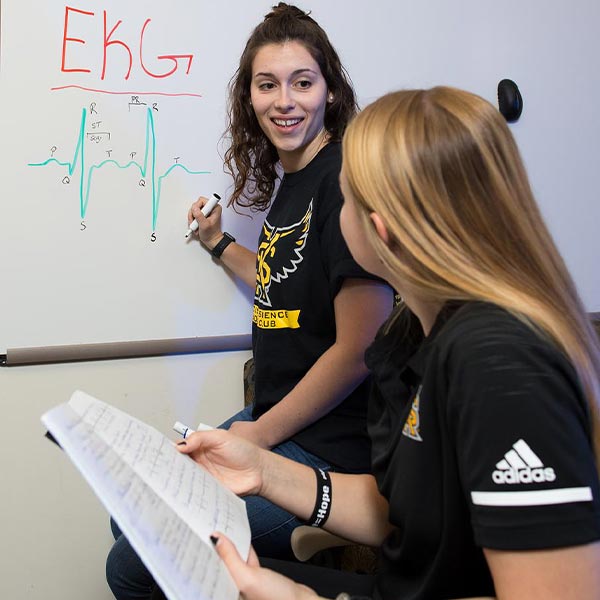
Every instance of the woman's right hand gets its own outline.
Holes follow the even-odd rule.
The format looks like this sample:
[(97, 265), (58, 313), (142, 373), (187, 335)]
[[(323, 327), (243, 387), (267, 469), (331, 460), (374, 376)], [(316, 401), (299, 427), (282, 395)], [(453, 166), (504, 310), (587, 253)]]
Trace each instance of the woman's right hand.
[(180, 442), (176, 447), (180, 452), (188, 455), (237, 495), (260, 495), (263, 485), (263, 463), (267, 458), (268, 451), (262, 450), (254, 444), (225, 430), (216, 429), (212, 430), (193, 433), (184, 442)]
[(197, 201), (192, 204), (188, 212), (188, 226), (195, 219), (199, 225), (196, 231), (200, 241), (210, 250), (216, 245), (223, 236), (220, 225), (222, 212), (222, 207), (217, 204), (206, 218), (201, 211), (202, 207), (208, 202), (208, 198), (200, 196)]

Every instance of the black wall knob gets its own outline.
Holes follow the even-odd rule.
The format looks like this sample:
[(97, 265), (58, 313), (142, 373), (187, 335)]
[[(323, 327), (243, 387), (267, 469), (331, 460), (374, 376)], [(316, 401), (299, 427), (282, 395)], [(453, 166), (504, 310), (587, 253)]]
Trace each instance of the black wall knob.
[(509, 79), (502, 79), (498, 85), (498, 103), (500, 112), (508, 122), (514, 122), (518, 120), (521, 115), (523, 107), (523, 100), (518, 87), (515, 82)]

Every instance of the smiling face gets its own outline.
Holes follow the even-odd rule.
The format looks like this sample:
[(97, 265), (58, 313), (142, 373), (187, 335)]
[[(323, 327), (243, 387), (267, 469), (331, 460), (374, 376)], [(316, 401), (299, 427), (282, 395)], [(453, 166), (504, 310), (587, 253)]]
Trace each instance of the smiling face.
[(283, 44), (268, 44), (259, 49), (252, 64), (252, 79), (250, 90), (253, 109), (262, 130), (275, 147), (286, 172), (298, 171), (307, 165), (325, 142), (324, 117), (328, 91), (326, 82), (318, 65), (306, 48), (300, 42), (291, 41)]

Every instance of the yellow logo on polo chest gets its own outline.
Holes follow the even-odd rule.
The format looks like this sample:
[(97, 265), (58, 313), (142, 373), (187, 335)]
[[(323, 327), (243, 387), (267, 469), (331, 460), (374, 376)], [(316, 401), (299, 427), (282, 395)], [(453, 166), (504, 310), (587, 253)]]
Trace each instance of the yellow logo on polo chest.
[(420, 396), (422, 385), (420, 385), (414, 397), (409, 415), (404, 425), (402, 434), (416, 441), (423, 441), (423, 440), (420, 434), (420, 415), (419, 411), (420, 405)]

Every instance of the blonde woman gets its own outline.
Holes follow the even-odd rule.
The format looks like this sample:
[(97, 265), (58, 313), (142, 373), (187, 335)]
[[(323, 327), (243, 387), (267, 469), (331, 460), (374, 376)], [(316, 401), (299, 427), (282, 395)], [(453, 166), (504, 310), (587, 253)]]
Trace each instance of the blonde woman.
[[(215, 534), (214, 541), (246, 600), (329, 597), (345, 592), (381, 599), (432, 599), (493, 596), (509, 600), (538, 598), (590, 600), (600, 598), (600, 494), (597, 470), (600, 386), (600, 349), (573, 284), (538, 211), (515, 143), (499, 112), (482, 98), (456, 89), (438, 88), (388, 94), (361, 113), (344, 135), (341, 183), (345, 199), (341, 215), (342, 232), (357, 263), (383, 278), (401, 293), (405, 303), (382, 329), (365, 356), (375, 381), (369, 408), (373, 475), (331, 474), (325, 499), (319, 475), (222, 432), (196, 434), (181, 448), (240, 494), (260, 494), (307, 520), (314, 514), (311, 496), (328, 503), (325, 528), (363, 543), (381, 546), (381, 570), (375, 577), (352, 578), (307, 567), (294, 572), (279, 562), (242, 561), (224, 535)], [(312, 587), (295, 583), (263, 566), (268, 565)]]

